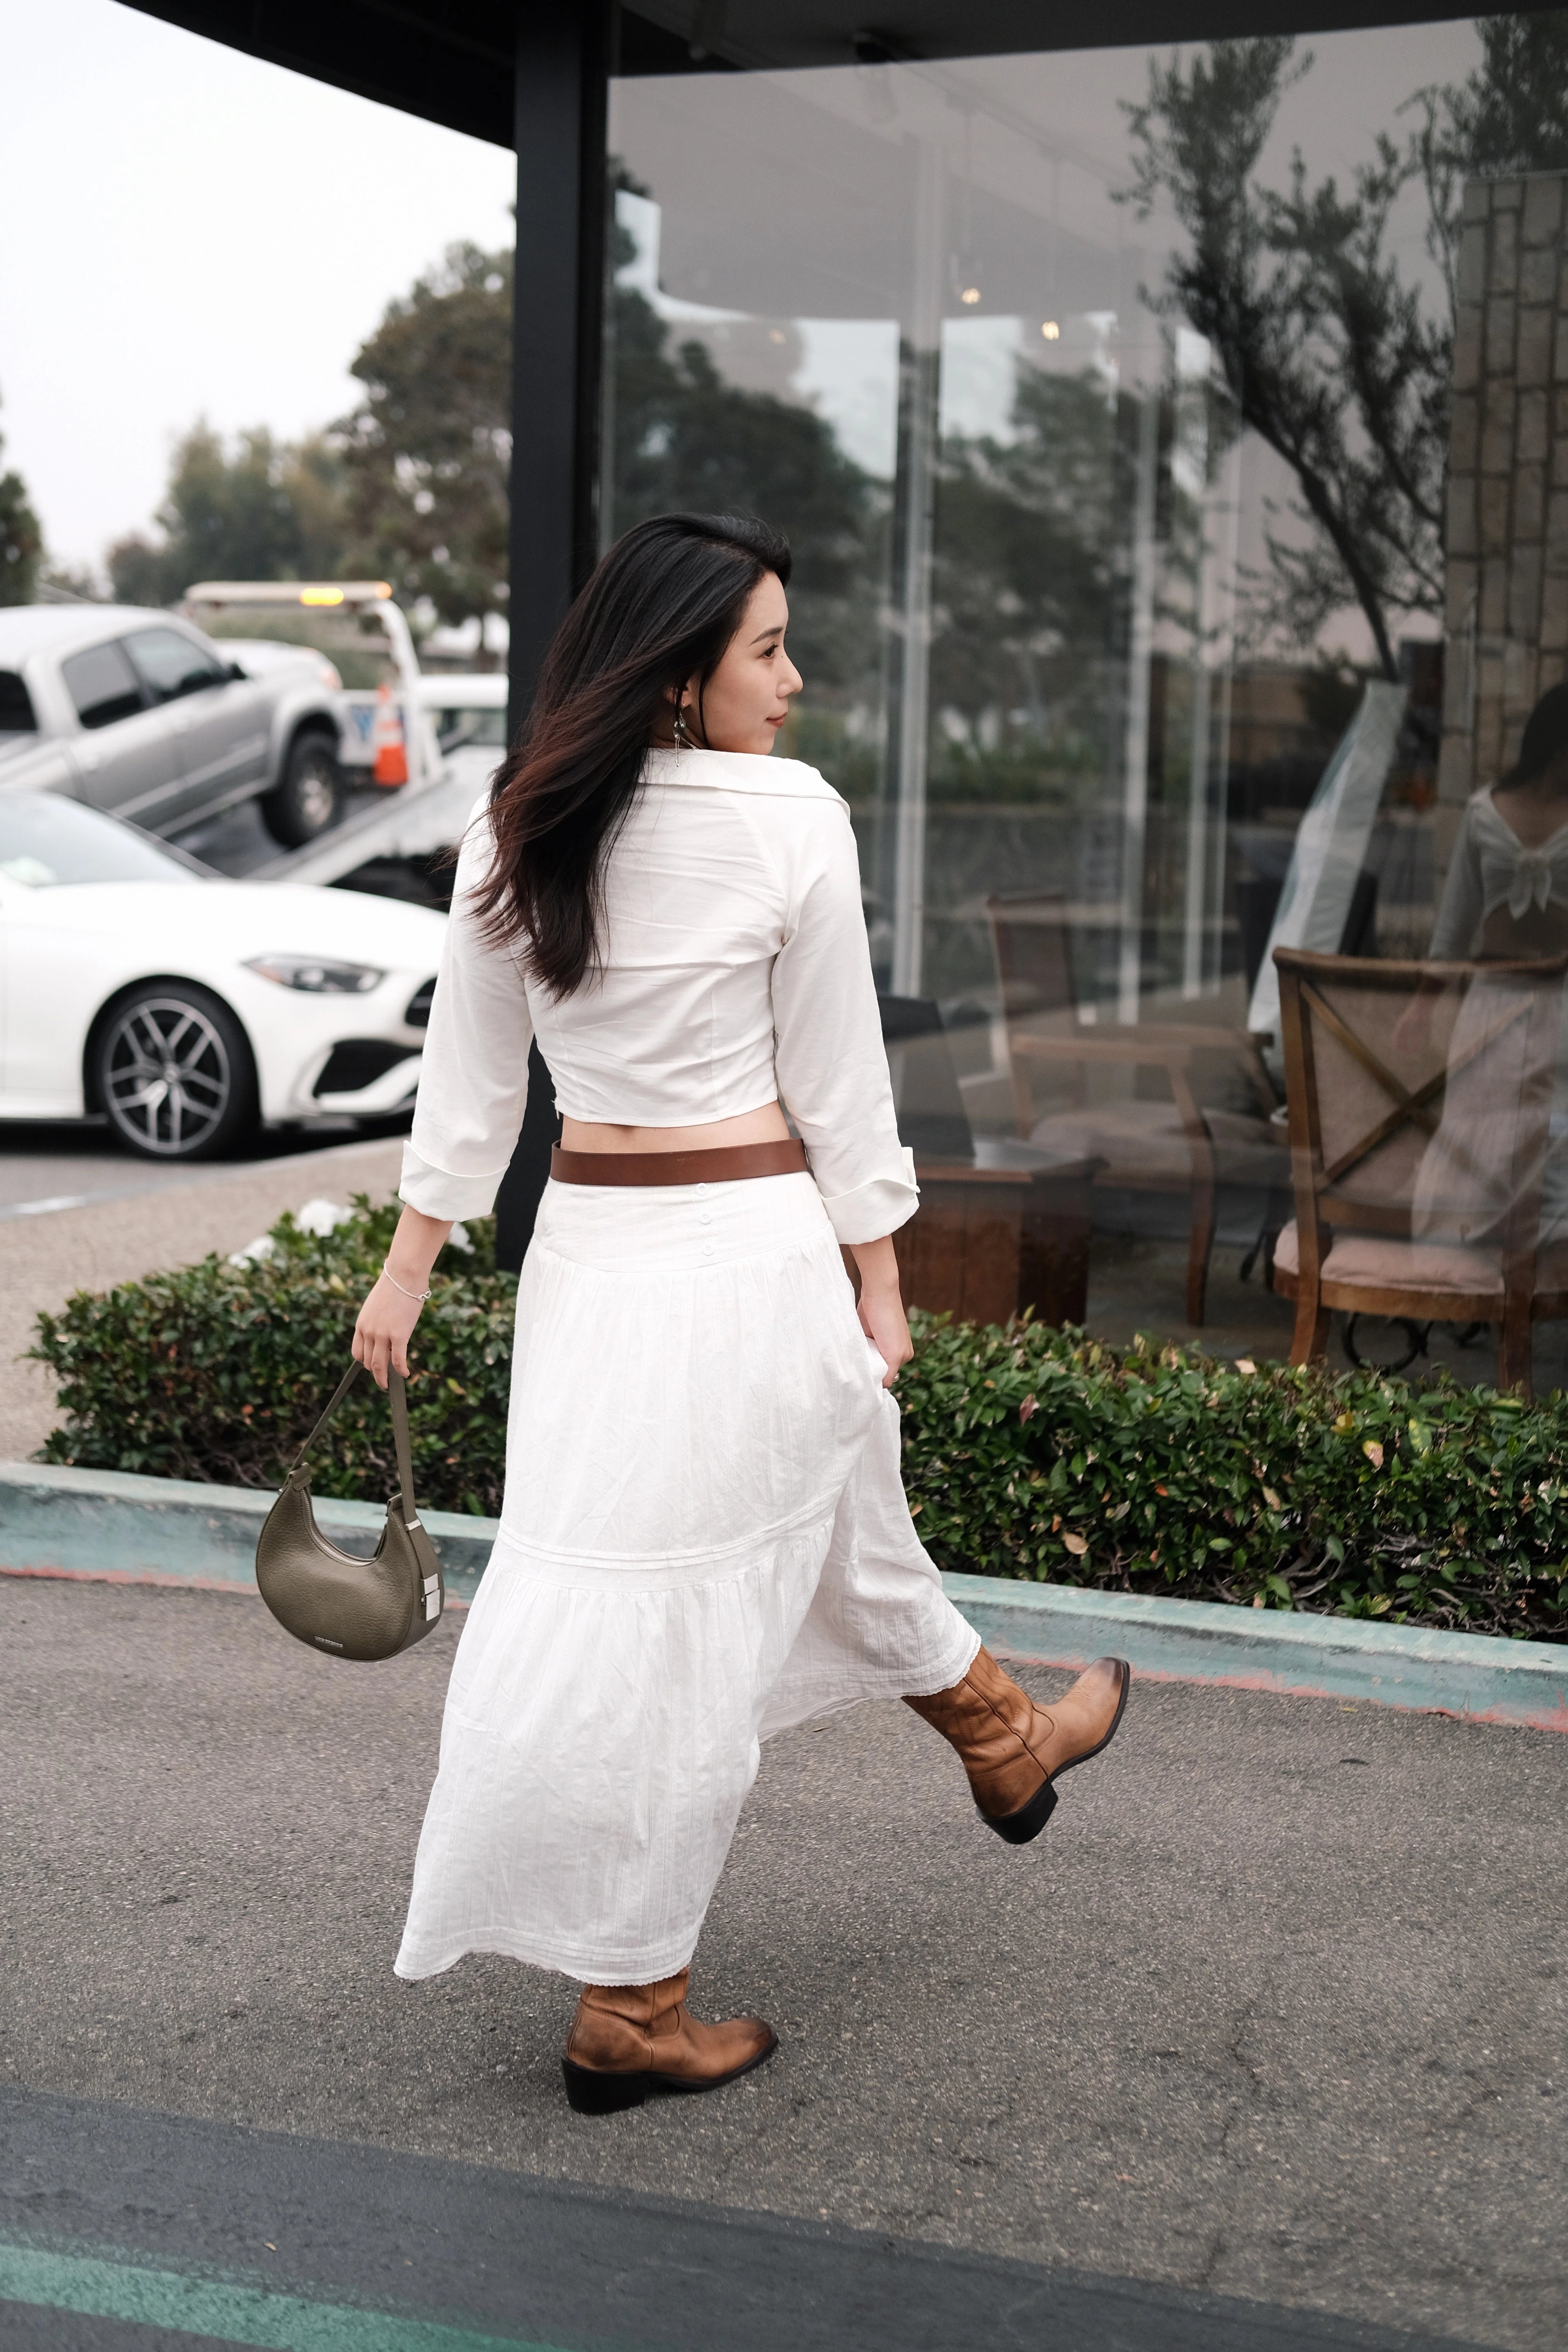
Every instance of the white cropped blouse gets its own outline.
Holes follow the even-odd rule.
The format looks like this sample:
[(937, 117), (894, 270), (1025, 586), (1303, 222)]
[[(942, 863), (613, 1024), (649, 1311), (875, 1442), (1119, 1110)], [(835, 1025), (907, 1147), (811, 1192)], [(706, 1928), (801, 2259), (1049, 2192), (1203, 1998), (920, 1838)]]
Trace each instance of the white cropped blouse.
[(824, 1203), (841, 1243), (869, 1242), (903, 1225), (919, 1205), (911, 1154), (900, 1143), (863, 916), (856, 845), (846, 803), (815, 769), (773, 756), (651, 750), (634, 808), (605, 862), (603, 970), (562, 999), (527, 982), (516, 953), (486, 945), (468, 901), (489, 864), (492, 842), (483, 803), (474, 814), (459, 861), (400, 1191), (413, 1207), (443, 1221), (488, 1213), (513, 1151), (525, 1109), (529, 1045), (537, 1035), (563, 1115), (580, 1120), (651, 1127), (698, 1126), (783, 1101), (805, 1143)]
[(1468, 802), (1457, 837), (1428, 953), (1435, 960), (1468, 959), (1477, 954), (1484, 919), (1503, 904), (1517, 921), (1532, 907), (1544, 910), (1551, 902), (1568, 908), (1568, 824), (1559, 828), (1537, 847), (1526, 847), (1496, 807), (1489, 790), (1482, 790)]

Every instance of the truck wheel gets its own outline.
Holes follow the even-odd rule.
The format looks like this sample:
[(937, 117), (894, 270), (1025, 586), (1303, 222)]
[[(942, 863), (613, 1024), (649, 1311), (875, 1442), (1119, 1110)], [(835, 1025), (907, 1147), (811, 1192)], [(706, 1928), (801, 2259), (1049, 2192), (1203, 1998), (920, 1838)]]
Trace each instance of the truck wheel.
[(300, 847), (312, 841), (336, 823), (342, 813), (344, 792), (333, 739), (324, 733), (306, 730), (295, 737), (287, 755), (280, 782), (258, 802), (264, 823), (275, 840), (286, 847)]
[(258, 1119), (257, 1078), (251, 1049), (240, 1023), (220, 998), (194, 983), (173, 981), (146, 982), (112, 1005), (98, 1028), (91, 1052), (90, 1089), (120, 1139), (142, 1156), (166, 1160), (211, 1158), (252, 1134)]

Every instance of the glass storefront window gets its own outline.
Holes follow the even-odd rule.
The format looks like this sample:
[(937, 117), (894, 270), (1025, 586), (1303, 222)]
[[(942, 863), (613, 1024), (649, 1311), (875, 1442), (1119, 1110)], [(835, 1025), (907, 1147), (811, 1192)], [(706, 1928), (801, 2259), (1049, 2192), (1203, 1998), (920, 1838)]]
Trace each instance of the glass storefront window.
[[(1401, 956), (1426, 952), (1455, 814), (1438, 823), (1438, 753), (1445, 688), (1443, 487), (1463, 173), (1392, 170), (1389, 159), (1483, 61), (1478, 26), (1446, 23), (1185, 52), (1120, 49), (614, 83), (603, 537), (668, 508), (749, 508), (786, 529), (796, 550), (791, 647), (807, 687), (784, 750), (818, 764), (852, 804), (878, 982), (890, 998), (937, 1007), (966, 1121), (979, 1145), (1100, 1148), (1097, 1223), (1182, 1234), (1192, 1207), (1182, 1089), (1206, 1125), (1217, 1163), (1220, 1233), (1238, 1241), (1288, 1213), (1289, 1160), (1265, 1090), (1282, 1079), (1266, 950), (1292, 905), (1295, 942)], [(1363, 353), (1302, 288), (1336, 240), (1384, 295)], [(1102, 1043), (1152, 1033), (1148, 1064)], [(1273, 205), (1225, 205), (1236, 186), (1272, 192)], [(1274, 304), (1263, 324), (1236, 318), (1256, 296)], [(1363, 355), (1382, 389), (1357, 403)], [(1305, 386), (1333, 415), (1296, 415)]]

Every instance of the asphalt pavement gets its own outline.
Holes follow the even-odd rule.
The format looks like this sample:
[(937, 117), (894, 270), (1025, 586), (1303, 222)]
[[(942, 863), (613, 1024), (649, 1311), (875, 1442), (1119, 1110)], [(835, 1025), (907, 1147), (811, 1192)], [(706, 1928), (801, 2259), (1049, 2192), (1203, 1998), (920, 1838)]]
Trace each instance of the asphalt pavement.
[(1562, 1738), (1322, 1701), (1141, 1683), (1108, 1756), (1070, 1779), (1047, 1835), (1016, 1851), (985, 1834), (949, 1751), (906, 1709), (870, 1706), (771, 1742), (697, 1957), (698, 2013), (760, 2008), (779, 2028), (778, 2057), (725, 2094), (595, 2120), (568, 2112), (558, 2069), (574, 1988), (490, 1957), (411, 1988), (391, 1973), (457, 1623), (387, 1667), (349, 1669), (290, 1644), (254, 1601), (218, 1595), (0, 1580), (0, 1851), (6, 1856), (6, 1947), (0, 1997), (0, 2343), (265, 2342), (426, 2352), (489, 2341), (723, 2348), (1026, 2344), (1055, 2351), (1462, 2343), (1555, 2351), (1568, 2335), (1568, 2206), (1561, 2121), (1568, 2049), (1562, 1837), (1568, 1745)]
[(368, 1137), (363, 1122), (344, 1118), (264, 1131), (247, 1152), (217, 1162), (162, 1161), (140, 1157), (118, 1142), (105, 1122), (0, 1121), (0, 1221), (47, 1215), (97, 1202), (125, 1199), (181, 1188), (247, 1169), (264, 1169), (365, 1139), (383, 1139), (374, 1129)]

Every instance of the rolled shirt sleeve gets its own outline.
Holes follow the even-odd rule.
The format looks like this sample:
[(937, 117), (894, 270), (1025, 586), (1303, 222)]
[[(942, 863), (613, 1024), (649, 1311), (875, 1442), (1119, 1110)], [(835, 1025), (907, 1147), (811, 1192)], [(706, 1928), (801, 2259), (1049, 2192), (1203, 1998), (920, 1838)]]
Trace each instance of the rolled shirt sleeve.
[(900, 1141), (862, 906), (858, 861), (847, 809), (836, 798), (803, 802), (786, 935), (772, 971), (776, 1065), (781, 1097), (806, 1146), (815, 1179), (839, 1241), (848, 1245), (881, 1238), (906, 1223), (920, 1205), (912, 1154)]
[(399, 1193), (403, 1201), (431, 1218), (454, 1221), (489, 1213), (520, 1134), (527, 1097), (529, 1051), (533, 1031), (521, 963), (510, 948), (497, 948), (486, 940), (470, 902), (493, 855), (487, 800), (480, 803), (468, 824), (457, 870), (452, 906), (437, 973), (412, 1129), (405, 1151)]

